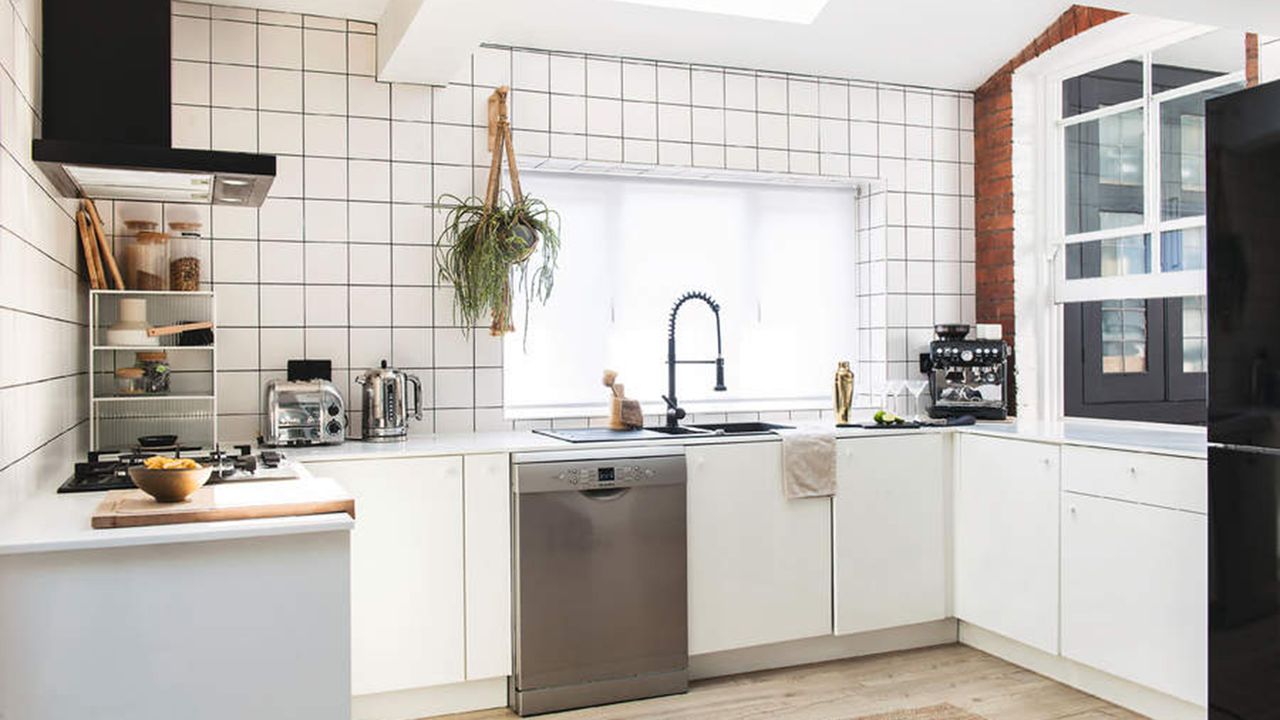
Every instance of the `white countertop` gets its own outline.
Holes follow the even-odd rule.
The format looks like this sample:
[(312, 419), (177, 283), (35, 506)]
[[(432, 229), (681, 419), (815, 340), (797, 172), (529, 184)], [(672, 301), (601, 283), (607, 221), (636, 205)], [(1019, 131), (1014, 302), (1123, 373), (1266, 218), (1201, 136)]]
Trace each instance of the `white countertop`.
[[(681, 436), (663, 439), (586, 443), (572, 443), (526, 431), (441, 434), (417, 436), (395, 442), (364, 442), (356, 440), (337, 445), (285, 449), (286, 456), (304, 463), (313, 462), (498, 453), (508, 453), (644, 446), (656, 443), (682, 445), (719, 444), (770, 440), (768, 435), (726, 436)], [(1204, 428), (1072, 420), (1063, 423), (1039, 424), (1025, 421), (983, 422), (973, 426), (908, 429), (835, 428), (837, 438), (873, 437), (926, 432), (963, 432), (1061, 444), (1080, 445), (1199, 458), (1206, 458), (1206, 433)], [(816, 427), (801, 422), (802, 427)]]
[[(351, 530), (355, 521), (346, 513), (176, 524), (125, 528), (95, 529), (91, 527), (91, 516), (105, 496), (104, 492), (57, 494), (56, 489), (64, 478), (55, 478), (34, 496), (0, 519), (0, 555), (208, 541)], [(245, 485), (261, 484), (265, 487), (269, 480)]]
[(974, 426), (956, 429), (962, 432), (1068, 445), (1093, 447), (1204, 459), (1207, 455), (1207, 432), (1203, 427), (1079, 420), (1050, 423), (1039, 423), (1022, 420), (1008, 423), (980, 423)]
[[(71, 550), (230, 539), (351, 529), (355, 522), (345, 514), (320, 515), (97, 530), (90, 527), (90, 518), (104, 493), (56, 494), (55, 489), (66, 478), (50, 478), (47, 486), (0, 521), (0, 555), (61, 550)], [(369, 459), (614, 448), (655, 444), (694, 445), (768, 441), (770, 436), (717, 436), (575, 444), (527, 431), (423, 435), (392, 443), (367, 443), (353, 440), (340, 445), (285, 449), (287, 457), (301, 462), (350, 461)], [(1196, 458), (1206, 458), (1206, 434), (1203, 428), (1083, 421), (1043, 424), (1020, 422), (986, 423), (960, 428), (886, 429), (837, 428), (836, 433), (840, 439), (937, 432), (958, 432), (1068, 445), (1077, 445)]]

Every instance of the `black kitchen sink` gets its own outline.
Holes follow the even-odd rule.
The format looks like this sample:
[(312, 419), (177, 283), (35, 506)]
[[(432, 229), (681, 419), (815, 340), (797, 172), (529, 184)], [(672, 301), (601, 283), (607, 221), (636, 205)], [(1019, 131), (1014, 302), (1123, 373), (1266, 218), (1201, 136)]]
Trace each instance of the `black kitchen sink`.
[(602, 428), (563, 429), (559, 430), (543, 429), (536, 429), (532, 432), (574, 443), (586, 443), (616, 441), (655, 440), (663, 438), (759, 435), (769, 434), (775, 430), (790, 429), (790, 426), (761, 422), (740, 422), (736, 423), (717, 423), (680, 426), (674, 427), (658, 426), (632, 430), (613, 430)]
[(769, 434), (776, 430), (792, 429), (792, 426), (763, 422), (734, 422), (732, 423), (717, 423), (695, 424), (688, 427), (721, 435), (740, 435)]
[(645, 431), (673, 436), (698, 435), (708, 435), (710, 431), (699, 429), (694, 426), (679, 426), (673, 427), (659, 426), (643, 428)]

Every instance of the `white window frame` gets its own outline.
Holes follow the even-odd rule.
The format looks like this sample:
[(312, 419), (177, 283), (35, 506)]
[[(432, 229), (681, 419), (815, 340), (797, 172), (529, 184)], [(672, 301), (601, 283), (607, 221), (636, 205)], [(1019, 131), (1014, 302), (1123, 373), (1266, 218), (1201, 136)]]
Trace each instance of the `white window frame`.
[[(1021, 421), (1059, 423), (1066, 419), (1063, 358), (1064, 302), (1071, 301), (1071, 295), (1058, 293), (1065, 273), (1057, 228), (1065, 228), (1064, 145), (1057, 123), (1061, 116), (1062, 81), (1121, 61), (1133, 59), (1220, 28), (1148, 16), (1126, 15), (1106, 23), (1052, 49), (1016, 70), (1012, 80), (1013, 108), (1013, 136), (1015, 299), (1018, 412)], [(1105, 287), (1077, 286), (1081, 298), (1195, 295), (1204, 293), (1203, 279), (1191, 279), (1184, 273), (1155, 273), (1159, 286), (1140, 287), (1137, 275), (1125, 276)], [(1124, 292), (1115, 292), (1122, 282)], [(1091, 283), (1092, 279), (1073, 282)]]
[[(1241, 82), (1246, 78), (1243, 70), (1154, 94), (1151, 89), (1153, 54), (1161, 48), (1216, 30), (1201, 28), (1136, 52), (1126, 52), (1046, 76), (1045, 91), (1046, 117), (1053, 126), (1048, 134), (1052, 159), (1047, 169), (1049, 246), (1054, 285), (1054, 302), (1058, 304), (1119, 299), (1176, 297), (1205, 294), (1206, 270), (1164, 271), (1161, 265), (1163, 232), (1206, 227), (1204, 215), (1170, 220), (1161, 219), (1162, 160), (1160, 107), (1164, 102)], [(1142, 224), (1068, 235), (1066, 231), (1065, 184), (1066, 151), (1065, 144), (1067, 128), (1141, 109), (1144, 123), (1144, 170), (1143, 174), (1144, 218)], [(1143, 94), (1141, 98), (1079, 114), (1062, 119), (1062, 83), (1071, 78), (1124, 61), (1136, 59), (1143, 63)], [(1066, 249), (1068, 245), (1141, 235), (1149, 237), (1149, 273), (1074, 279), (1066, 279)]]

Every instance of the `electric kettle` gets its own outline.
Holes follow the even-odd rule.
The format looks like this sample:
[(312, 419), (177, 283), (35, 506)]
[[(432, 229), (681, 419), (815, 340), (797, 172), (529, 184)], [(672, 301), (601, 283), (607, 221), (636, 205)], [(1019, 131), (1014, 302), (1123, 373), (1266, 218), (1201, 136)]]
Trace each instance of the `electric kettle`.
[[(355, 380), (363, 386), (362, 411), (362, 438), (367, 441), (393, 441), (407, 437), (408, 418), (411, 413), (418, 421), (422, 419), (422, 402), (423, 398), (421, 382), (417, 376), (389, 367), (386, 360), (382, 360), (380, 368), (369, 369)], [(407, 402), (407, 390), (408, 386), (413, 386), (413, 402), (411, 411)]]

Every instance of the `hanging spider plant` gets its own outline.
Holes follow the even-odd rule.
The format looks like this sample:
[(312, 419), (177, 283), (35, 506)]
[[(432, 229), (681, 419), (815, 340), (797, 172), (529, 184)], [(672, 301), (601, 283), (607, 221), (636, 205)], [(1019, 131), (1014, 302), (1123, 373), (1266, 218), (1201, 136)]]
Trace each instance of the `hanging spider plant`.
[(473, 197), (464, 200), (449, 194), (439, 199), (441, 204), (451, 205), (440, 240), (439, 277), (454, 288), (454, 315), (467, 331), (481, 323), (487, 313), (491, 318), (491, 334), (500, 335), (513, 331), (512, 292), (513, 283), (525, 297), (526, 339), (530, 304), (535, 300), (544, 304), (551, 294), (560, 246), (558, 215), (540, 200), (520, 194), (516, 184), (516, 196), (497, 191), (492, 203)]
[[(512, 282), (517, 283), (525, 298), (526, 341), (529, 309), (532, 301), (546, 302), (552, 290), (560, 243), (558, 215), (541, 201), (522, 193), (505, 100), (509, 90), (505, 85), (494, 91), (488, 100), (491, 161), (485, 197), (461, 199), (451, 195), (442, 196), (439, 203), (451, 206), (440, 240), (439, 277), (455, 289), (454, 314), (468, 333), (488, 313), (491, 319), (490, 334), (499, 335), (514, 331), (512, 319)], [(512, 191), (510, 196), (502, 190), (502, 158), (507, 157)]]

